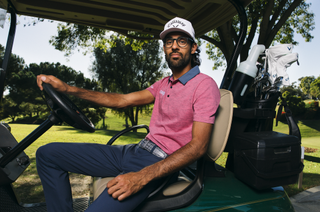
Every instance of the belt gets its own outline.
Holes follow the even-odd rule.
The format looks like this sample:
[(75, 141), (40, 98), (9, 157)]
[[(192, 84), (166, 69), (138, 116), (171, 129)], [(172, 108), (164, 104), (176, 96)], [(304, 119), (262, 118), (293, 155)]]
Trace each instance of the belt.
[(169, 155), (166, 153), (159, 147), (151, 141), (147, 139), (143, 139), (138, 143), (139, 147), (146, 150), (152, 154), (160, 158), (164, 158), (163, 159), (167, 157)]

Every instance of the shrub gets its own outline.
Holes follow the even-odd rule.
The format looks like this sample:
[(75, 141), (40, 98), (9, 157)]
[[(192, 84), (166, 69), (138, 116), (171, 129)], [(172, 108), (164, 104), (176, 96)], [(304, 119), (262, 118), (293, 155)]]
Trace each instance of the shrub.
[(319, 107), (319, 102), (317, 101), (311, 100), (313, 101), (308, 102), (306, 105), (306, 109), (308, 110), (312, 110), (317, 111)]
[(319, 107), (319, 103), (320, 102), (312, 100), (307, 103), (306, 104), (306, 110), (305, 114), (300, 118), (307, 120), (312, 119), (319, 119), (320, 112)]
[[(291, 111), (293, 116), (300, 116), (304, 114), (306, 110), (305, 104), (300, 96), (296, 96), (291, 94), (290, 92), (286, 91), (282, 94), (282, 96), (287, 103)], [(283, 100), (280, 100), (280, 104), (281, 102)]]

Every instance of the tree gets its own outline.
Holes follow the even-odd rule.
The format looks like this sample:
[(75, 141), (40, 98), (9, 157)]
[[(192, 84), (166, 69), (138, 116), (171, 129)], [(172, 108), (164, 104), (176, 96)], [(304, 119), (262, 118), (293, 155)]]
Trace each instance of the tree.
[(36, 84), (35, 75), (26, 67), (21, 70), (12, 70), (8, 73), (7, 84), (7, 89), (9, 93), (8, 96), (19, 106), (20, 110), (20, 114), (24, 115), (28, 115), (32, 118), (32, 113), (37, 113), (38, 115), (40, 111), (44, 111), (40, 105), (44, 105), (43, 99), (37, 97), (40, 97), (41, 93)]
[[(87, 89), (101, 91), (101, 87), (98, 82), (84, 77), (83, 73), (76, 71), (69, 67), (62, 65), (59, 63), (51, 63), (45, 62), (38, 64), (33, 63), (28, 66), (25, 63), (23, 59), (16, 55), (12, 54), (9, 60), (6, 79), (6, 90), (9, 94), (4, 98), (4, 102), (1, 105), (1, 118), (11, 117), (13, 121), (17, 115), (27, 115), (31, 118), (34, 112), (38, 118), (41, 113), (48, 112), (48, 108), (43, 100), (42, 95), (36, 83), (36, 76), (39, 74), (46, 74), (53, 75), (71, 85)], [(70, 97), (84, 112), (88, 117), (92, 119), (93, 123), (96, 123), (105, 117), (106, 109), (100, 107), (86, 101), (71, 97)], [(0, 65), (2, 62), (5, 50), (3, 46), (0, 45)]]
[[(24, 59), (14, 54), (11, 54), (11, 55), (8, 62), (5, 85), (5, 89), (13, 89), (11, 83), (10, 85), (10, 81), (14, 80), (18, 77), (16, 73), (23, 71), (26, 66)], [(0, 44), (0, 64), (2, 64), (5, 52), (5, 48)]]
[[(285, 86), (280, 89), (280, 91), (282, 94), (282, 96), (286, 102), (292, 112), (293, 116), (298, 116), (304, 114), (305, 110), (306, 111), (304, 102), (302, 96), (304, 96), (302, 91), (301, 90), (296, 84), (296, 81), (289, 86)], [(280, 100), (280, 105), (282, 102), (282, 100)]]
[(302, 97), (301, 98), (304, 96), (302, 91), (301, 91), (300, 87), (296, 85), (296, 82), (292, 82), (290, 86), (284, 86), (280, 88), (280, 92), (283, 93), (287, 91), (291, 94), (290, 95), (298, 97)]
[[(115, 33), (109, 31), (105, 29), (95, 28), (97, 27), (86, 26), (69, 23), (59, 23), (57, 29), (58, 27), (58, 35), (51, 38), (49, 42), (51, 44), (59, 51), (64, 51), (66, 56), (71, 55), (73, 51), (77, 49), (79, 51), (81, 47), (84, 51), (84, 54), (96, 48), (106, 50), (111, 47), (115, 47), (116, 45), (115, 40), (111, 38), (115, 35), (124, 40), (126, 45), (130, 45), (134, 51), (141, 50), (143, 45), (149, 41), (147, 40), (153, 40), (153, 36), (145, 34), (134, 32), (130, 32), (125, 36)], [(132, 38), (138, 38), (141, 37), (142, 39), (135, 40)]]
[[(294, 34), (295, 32), (302, 35), (306, 42), (311, 41), (313, 37), (310, 33), (314, 28), (314, 14), (308, 11), (310, 7), (311, 3), (307, 3), (303, 0), (256, 0), (249, 4), (246, 8), (248, 19), (248, 32), (240, 54), (240, 61), (244, 61), (248, 57), (248, 53), (252, 45), (255, 36), (258, 32), (259, 35), (257, 43), (262, 44), (267, 48), (274, 42), (283, 43), (292, 43), (295, 45), (299, 44), (294, 39)], [(229, 61), (230, 60), (235, 43), (238, 39), (237, 31), (239, 31), (238, 16), (235, 16), (233, 19), (225, 23), (216, 29), (211, 31), (200, 38), (202, 38), (212, 43), (207, 43), (207, 53), (210, 59), (214, 60), (216, 65), (212, 68), (215, 69), (224, 65), (225, 65), (224, 60)]]
[(19, 115), (20, 110), (18, 104), (13, 101), (12, 100), (10, 97), (7, 96), (3, 98), (3, 102), (1, 103), (0, 118), (0, 119), (11, 118), (12, 122), (14, 122), (17, 115)]
[[(65, 82), (70, 85), (79, 87), (92, 90), (101, 91), (101, 88), (99, 84), (96, 80), (92, 80), (84, 77), (83, 73), (76, 71), (70, 67), (65, 66), (58, 63), (52, 63), (44, 62), (46, 63), (34, 64), (30, 64), (25, 72), (29, 72), (34, 74), (34, 79), (30, 82), (33, 84), (32, 88), (36, 90), (32, 91), (39, 94), (39, 89), (36, 84), (36, 76), (40, 74), (54, 75)], [(91, 120), (95, 125), (99, 121), (105, 116), (101, 110), (98, 106), (91, 103), (72, 96), (68, 96)], [(107, 111), (103, 109), (104, 113)]]
[(301, 97), (299, 96), (292, 95), (289, 91), (286, 91), (282, 93), (282, 96), (287, 103), (287, 104), (292, 112), (293, 116), (296, 116), (303, 115), (305, 112), (306, 111), (305, 104)]
[[(97, 47), (94, 51), (95, 60), (92, 66), (92, 71), (102, 84), (104, 91), (120, 93), (126, 94), (127, 93), (142, 90), (148, 87), (162, 77), (162, 71), (163, 65), (160, 55), (162, 52), (158, 41), (151, 41), (147, 43), (144, 43), (141, 50), (136, 51), (132, 49), (131, 44), (127, 45), (125, 40), (113, 35), (110, 39), (117, 45), (111, 48), (110, 48), (105, 51)], [(136, 125), (138, 122), (138, 116), (139, 112), (142, 112), (142, 107), (134, 107), (136, 108), (131, 108), (116, 110), (119, 114), (125, 117), (128, 117), (132, 125)]]
[(305, 95), (309, 96), (309, 98), (313, 98), (312, 97), (310, 93), (311, 83), (315, 81), (315, 77), (313, 76), (305, 76), (307, 77), (302, 77), (298, 79), (300, 82), (299, 86), (302, 90)]
[[(101, 87), (96, 80), (91, 80), (84, 77), (83, 73), (78, 72), (69, 67), (62, 65), (59, 63), (50, 63), (46, 62), (38, 64), (33, 63), (26, 67), (23, 60), (17, 56), (13, 55), (10, 59), (8, 70), (7, 80), (6, 81), (8, 94), (5, 99), (4, 109), (2, 111), (2, 117), (6, 117), (10, 116), (13, 120), (18, 115), (28, 115), (31, 119), (35, 112), (38, 119), (40, 113), (48, 112), (48, 109), (41, 92), (37, 86), (36, 81), (36, 76), (39, 74), (46, 74), (53, 75), (61, 79), (71, 85), (87, 89), (100, 91)], [(70, 97), (84, 112), (88, 117), (93, 119), (93, 123), (97, 123), (101, 118), (105, 116), (99, 106), (90, 103), (86, 101), (71, 97)], [(12, 106), (12, 109), (8, 108)]]
[(314, 97), (318, 99), (320, 98), (320, 75), (318, 78), (313, 81), (310, 85), (310, 94)]
[[(280, 91), (282, 94), (282, 96), (286, 102), (292, 112), (293, 115), (295, 116), (299, 116), (304, 114), (306, 110), (304, 101), (303, 100), (303, 93), (300, 88), (296, 85), (296, 81), (289, 86), (285, 86), (280, 89)], [(282, 100), (280, 100), (280, 105), (282, 102)]]
[[(14, 83), (19, 76), (17, 73), (19, 73), (24, 72), (23, 71), (26, 66), (24, 60), (18, 56), (14, 54), (11, 54), (9, 59), (7, 68), (6, 73), (5, 89), (4, 90), (8, 92), (13, 92), (17, 91), (16, 85), (18, 84)], [(17, 102), (14, 95), (12, 96), (4, 96), (1, 103), (1, 111), (0, 111), (2, 120), (3, 119), (9, 117), (14, 121), (17, 116), (21, 114), (21, 110), (19, 108), (19, 104), (22, 102)], [(1, 45), (0, 46), (0, 65), (1, 63), (2, 65), (5, 52), (5, 48)], [(23, 94), (22, 97), (24, 97)], [(5, 94), (0, 94), (3, 95)]]

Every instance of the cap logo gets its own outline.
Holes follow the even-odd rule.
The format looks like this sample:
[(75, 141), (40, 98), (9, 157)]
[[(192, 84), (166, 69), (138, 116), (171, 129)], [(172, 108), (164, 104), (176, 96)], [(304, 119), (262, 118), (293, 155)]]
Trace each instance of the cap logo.
[(185, 33), (190, 36), (194, 41), (195, 39), (195, 33), (193, 28), (191, 22), (185, 19), (177, 17), (176, 17), (172, 19), (165, 24), (164, 29), (160, 34), (160, 38), (163, 39), (165, 39), (166, 35), (171, 32), (176, 31)]
[(171, 26), (176, 28), (179, 27), (180, 23), (183, 27), (186, 26), (184, 23), (179, 20), (173, 20), (173, 21), (169, 23), (167, 27), (170, 28)]

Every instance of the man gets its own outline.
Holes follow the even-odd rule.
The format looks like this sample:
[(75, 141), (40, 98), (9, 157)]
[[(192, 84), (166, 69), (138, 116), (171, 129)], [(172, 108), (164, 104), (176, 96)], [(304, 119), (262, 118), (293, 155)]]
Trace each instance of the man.
[(218, 88), (213, 79), (199, 72), (199, 51), (195, 39), (195, 33), (191, 23), (184, 19), (178, 17), (168, 21), (160, 35), (164, 43), (163, 47), (169, 67), (172, 71), (172, 75), (157, 82), (145, 90), (127, 94), (115, 94), (91, 91), (71, 86), (52, 76), (39, 75), (36, 82), (42, 91), (42, 82), (51, 84), (57, 91), (69, 94), (108, 107), (121, 108), (155, 103), (150, 124), (150, 133), (137, 145), (111, 146), (96, 144), (53, 143), (42, 147), (37, 151), (37, 167), (43, 186), (47, 203), (48, 211), (72, 211), (72, 200), (68, 172), (72, 172), (101, 177), (116, 176), (107, 185), (105, 190), (94, 203), (89, 206), (87, 211), (131, 211), (143, 201), (159, 184), (162, 178), (181, 169), (197, 160), (206, 152), (215, 116), (214, 116), (219, 104), (220, 96)]

